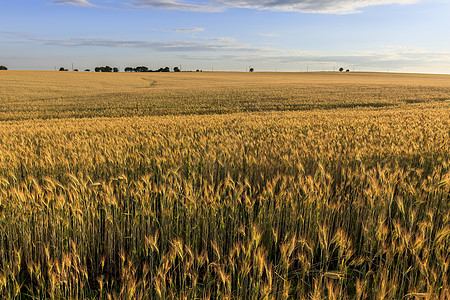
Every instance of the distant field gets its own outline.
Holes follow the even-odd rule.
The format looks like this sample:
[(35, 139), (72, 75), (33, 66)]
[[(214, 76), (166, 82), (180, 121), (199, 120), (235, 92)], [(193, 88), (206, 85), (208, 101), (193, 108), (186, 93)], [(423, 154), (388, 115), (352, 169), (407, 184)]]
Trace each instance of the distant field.
[(36, 118), (103, 117), (226, 113), (242, 112), (326, 109), (352, 107), (382, 107), (413, 103), (443, 102), (450, 99), (450, 76), (406, 74), (347, 73), (214, 73), (208, 72), (192, 73), (110, 73), (8, 71), (0, 73), (0, 120), (32, 119)]
[(406, 74), (340, 73), (126, 73), (24, 72), (0, 72), (0, 299), (51, 299), (446, 299), (450, 297), (450, 76)]

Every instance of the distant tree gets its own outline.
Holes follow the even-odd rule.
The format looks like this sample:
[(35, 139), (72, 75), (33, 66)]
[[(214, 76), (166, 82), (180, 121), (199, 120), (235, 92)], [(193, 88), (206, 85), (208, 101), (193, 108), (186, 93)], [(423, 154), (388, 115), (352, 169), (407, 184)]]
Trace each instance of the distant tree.
[(249, 71), (250, 72), (254, 72), (254, 68), (250, 68)]
[(348, 70), (347, 68), (346, 72), (350, 72), (349, 68)]
[(170, 68), (169, 67), (165, 67), (163, 70), (163, 72), (170, 72)]
[(148, 72), (149, 70), (149, 68), (145, 66), (139, 66), (135, 68), (135, 72)]
[(78, 69), (74, 69), (74, 72), (78, 72), (79, 70)]
[(86, 69), (83, 71), (87, 72), (90, 72), (90, 69)]
[(113, 72), (119, 72), (119, 69), (116, 67), (114, 67), (113, 70)]
[(59, 71), (68, 71), (68, 69), (63, 68), (65, 67), (60, 67)]
[(180, 67), (174, 67), (173, 70), (175, 72), (180, 72), (182, 71), (178, 68)]
[(196, 72), (200, 72), (199, 68), (198, 70), (197, 68)]
[(341, 67), (340, 69), (339, 67), (339, 72), (343, 72), (344, 70), (345, 69)]
[(2, 65), (0, 65), (0, 70), (8, 70), (6, 66)]
[(127, 67), (123, 70), (126, 72), (134, 72), (135, 70), (135, 68), (131, 67)]
[(95, 72), (113, 72), (113, 68), (109, 66), (104, 66), (106, 67), (97, 67), (95, 68)]

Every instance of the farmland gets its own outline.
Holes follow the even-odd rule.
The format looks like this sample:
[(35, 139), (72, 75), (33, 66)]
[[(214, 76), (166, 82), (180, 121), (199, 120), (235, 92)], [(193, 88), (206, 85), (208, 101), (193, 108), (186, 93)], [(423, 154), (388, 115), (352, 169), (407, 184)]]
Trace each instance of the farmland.
[(208, 299), (443, 299), (450, 298), (450, 197), (450, 76), (438, 75), (354, 73), (232, 73), (108, 74), (65, 72), (7, 72), (0, 72), (0, 298), (55, 298), (102, 299), (107, 298)]

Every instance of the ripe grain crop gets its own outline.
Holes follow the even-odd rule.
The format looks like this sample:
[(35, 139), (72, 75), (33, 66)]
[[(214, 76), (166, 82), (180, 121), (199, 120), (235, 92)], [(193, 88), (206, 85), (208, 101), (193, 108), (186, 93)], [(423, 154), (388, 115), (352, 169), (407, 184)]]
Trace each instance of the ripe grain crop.
[[(23, 83), (30, 87), (21, 97), (13, 82), (20, 82), (20, 73), (11, 72), (9, 96), (2, 95), (0, 130), (0, 298), (103, 299), (108, 298), (179, 299), (445, 299), (450, 297), (449, 275), (450, 221), (450, 137), (449, 76), (387, 74), (180, 74), (141, 75), (135, 74), (86, 74), (64, 73), (69, 84), (55, 84), (57, 74), (22, 73), (39, 83)], [(140, 91), (141, 78), (148, 75), (153, 86)], [(47, 75), (52, 84), (45, 85)], [(99, 109), (88, 109), (91, 104)]]
[(209, 72), (168, 74), (154, 73), (117, 73), (39, 72), (9, 71), (0, 73), (0, 120), (47, 119), (53, 118), (112, 117), (199, 114), (218, 114), (244, 112), (299, 110), (363, 107), (383, 107), (414, 103), (443, 102), (449, 100), (450, 89), (448, 76), (408, 74), (377, 74), (365, 73), (345, 74), (323, 73), (215, 73)]

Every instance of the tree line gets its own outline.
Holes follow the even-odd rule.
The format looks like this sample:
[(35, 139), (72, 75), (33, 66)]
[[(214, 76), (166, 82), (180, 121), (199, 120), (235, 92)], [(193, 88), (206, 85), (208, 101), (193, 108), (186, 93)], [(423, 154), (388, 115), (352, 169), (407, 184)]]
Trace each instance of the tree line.
[(93, 70), (96, 72), (119, 72), (119, 69), (116, 67), (104, 66), (106, 67), (97, 67)]
[(0, 65), (0, 70), (8, 70), (6, 66), (2, 65)]
[[(127, 67), (123, 70), (126, 72), (170, 72), (170, 67), (160, 68), (156, 70), (152, 70), (145, 66), (140, 66), (136, 67)], [(178, 67), (174, 67), (173, 70), (173, 72), (181, 72), (180, 68)]]
[[(126, 72), (170, 72), (171, 70), (169, 67), (160, 68), (156, 70), (152, 70), (145, 66), (139, 66), (137, 67), (127, 67), (123, 70)], [(97, 72), (119, 72), (119, 68), (115, 67), (105, 66), (101, 66), (103, 67), (95, 67), (94, 71)], [(180, 68), (178, 67), (176, 67), (172, 68), (173, 72), (181, 72)], [(63, 67), (62, 67), (58, 70), (61, 71), (68, 71), (68, 69)], [(90, 72), (90, 69), (86, 69), (85, 72)], [(74, 71), (78, 71), (78, 69), (74, 69)]]

